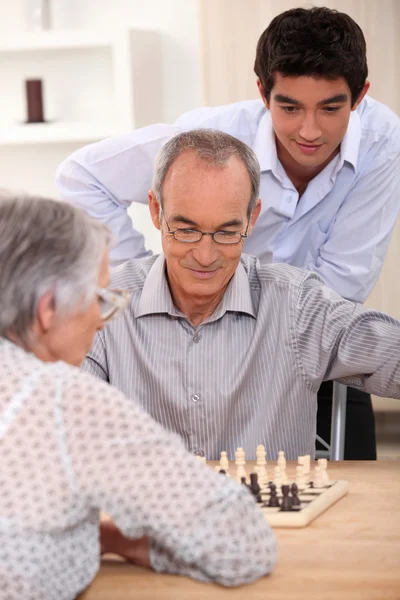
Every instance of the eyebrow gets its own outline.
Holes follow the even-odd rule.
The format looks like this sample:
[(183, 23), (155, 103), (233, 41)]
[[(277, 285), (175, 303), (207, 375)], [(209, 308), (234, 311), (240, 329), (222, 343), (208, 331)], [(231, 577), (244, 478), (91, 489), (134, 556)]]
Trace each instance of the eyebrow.
[[(184, 216), (179, 214), (177, 215), (172, 215), (170, 219), (172, 223), (173, 222), (180, 222), (197, 228), (200, 226), (196, 222), (191, 220)], [(238, 226), (239, 227), (243, 226), (243, 220), (234, 218), (229, 221), (222, 223), (217, 229), (219, 230), (228, 227)]]
[[(318, 101), (318, 105), (323, 106), (328, 104), (337, 103), (345, 103), (348, 99), (348, 95), (344, 93), (342, 94), (338, 94), (329, 98), (324, 99), (319, 102)], [(298, 100), (279, 94), (275, 94), (274, 99), (275, 101), (293, 105), (298, 106), (301, 104)]]

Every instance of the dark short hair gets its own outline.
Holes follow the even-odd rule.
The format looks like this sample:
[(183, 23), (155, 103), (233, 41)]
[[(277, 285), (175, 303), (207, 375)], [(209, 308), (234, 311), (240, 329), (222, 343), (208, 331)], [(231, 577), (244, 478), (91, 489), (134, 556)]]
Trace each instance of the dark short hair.
[(314, 7), (310, 9), (296, 8), (284, 12), (274, 18), (261, 36), (258, 42), (254, 69), (261, 82), (265, 98), (269, 100), (275, 76), (278, 72), (284, 76), (312, 76), (330, 79), (344, 78), (351, 90), (351, 101), (353, 105), (361, 92), (368, 74), (365, 39), (361, 29), (351, 17), (344, 13), (324, 7)]

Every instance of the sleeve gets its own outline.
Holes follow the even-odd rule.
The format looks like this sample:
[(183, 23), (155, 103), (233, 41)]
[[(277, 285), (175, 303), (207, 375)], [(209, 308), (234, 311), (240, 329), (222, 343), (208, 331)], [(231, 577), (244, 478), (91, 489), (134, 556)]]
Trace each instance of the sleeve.
[(313, 274), (307, 273), (299, 289), (294, 309), (295, 315), (296, 346), (297, 360), (303, 374), (312, 390), (317, 391), (322, 381), (335, 380), (379, 396), (400, 398), (400, 322), (384, 314), (344, 299), (327, 287)]
[(82, 370), (96, 377), (105, 381), (109, 381), (109, 375), (107, 357), (104, 336), (104, 332), (101, 331), (96, 334), (92, 347), (81, 366)]
[(383, 152), (368, 171), (361, 176), (352, 188), (337, 215), (328, 238), (320, 248), (316, 259), (305, 267), (317, 273), (327, 285), (344, 297), (362, 303), (366, 300), (373, 288), (380, 274), (400, 208), (400, 148), (389, 157)]
[(110, 228), (117, 243), (110, 253), (111, 265), (117, 265), (131, 258), (136, 258), (150, 254), (145, 248), (143, 236), (132, 227), (132, 223), (127, 211), (132, 202), (148, 203), (148, 191), (151, 186), (155, 156), (165, 142), (180, 131), (177, 126), (158, 124), (136, 130), (132, 133), (105, 140), (85, 147), (75, 152), (58, 167), (56, 175), (56, 184), (61, 198), (78, 206), (94, 217), (106, 223)]
[(65, 388), (63, 411), (69, 452), (79, 494), (89, 499), (91, 505), (107, 512), (125, 536), (134, 538), (148, 535), (151, 539), (151, 563), (156, 570), (189, 575), (201, 580), (218, 582), (229, 587), (251, 581), (270, 572), (276, 561), (276, 545), (272, 531), (248, 490), (231, 480), (219, 474), (187, 452), (178, 437), (166, 431), (138, 406), (110, 386), (78, 371), (75, 377), (68, 377)]

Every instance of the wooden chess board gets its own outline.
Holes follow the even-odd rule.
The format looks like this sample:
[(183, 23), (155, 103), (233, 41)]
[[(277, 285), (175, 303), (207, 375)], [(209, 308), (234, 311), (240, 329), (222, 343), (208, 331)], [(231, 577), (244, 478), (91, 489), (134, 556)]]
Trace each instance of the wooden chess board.
[[(307, 526), (307, 525), (341, 498), (348, 493), (348, 482), (343, 480), (331, 480), (328, 486), (320, 489), (315, 489), (308, 485), (298, 496), (302, 504), (288, 512), (281, 511), (279, 507), (269, 507), (258, 504), (265, 517), (272, 527), (281, 528), (299, 528)], [(268, 487), (261, 488), (261, 497), (263, 504), (268, 502), (270, 496), (270, 492)], [(282, 495), (280, 491), (277, 498), (281, 499)]]

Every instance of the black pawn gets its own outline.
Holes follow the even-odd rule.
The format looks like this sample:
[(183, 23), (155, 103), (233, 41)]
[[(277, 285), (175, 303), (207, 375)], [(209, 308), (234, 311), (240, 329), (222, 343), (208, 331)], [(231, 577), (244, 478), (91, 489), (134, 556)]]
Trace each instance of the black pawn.
[(226, 475), (226, 471), (224, 469), (220, 469), (219, 472), (221, 474)]
[(278, 507), (280, 506), (279, 499), (277, 495), (276, 486), (274, 485), (269, 489), (271, 489), (271, 493), (268, 504), (268, 507)]
[(246, 481), (246, 477), (242, 476), (244, 477), (241, 477), (241, 484), (247, 486)]
[(292, 499), (289, 495), (289, 491), (290, 491), (289, 485), (283, 485), (282, 488), (282, 493), (283, 495), (281, 503), (281, 511), (291, 511), (292, 509)]
[(291, 487), (292, 499), (292, 507), (297, 507), (301, 505), (301, 502), (298, 496), (298, 488), (296, 484), (294, 482)]
[(260, 491), (261, 493), (261, 488), (259, 484), (258, 483), (258, 475), (255, 473), (251, 473), (250, 476), (250, 483), (249, 488), (254, 497), (256, 501), (260, 503), (262, 501)]

